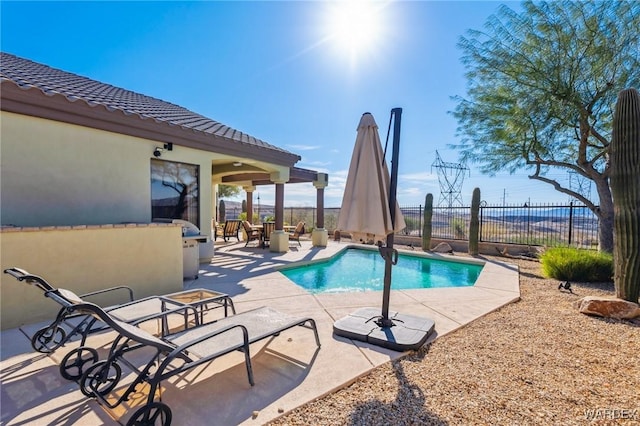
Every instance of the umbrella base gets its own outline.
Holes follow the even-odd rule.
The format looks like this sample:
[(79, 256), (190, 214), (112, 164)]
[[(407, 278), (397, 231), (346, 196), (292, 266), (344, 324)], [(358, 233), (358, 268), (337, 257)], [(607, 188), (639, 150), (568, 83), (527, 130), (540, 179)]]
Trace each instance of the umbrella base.
[(435, 324), (433, 320), (394, 312), (389, 312), (389, 319), (393, 321), (393, 327), (381, 326), (375, 321), (380, 318), (381, 308), (371, 308), (367, 307), (358, 310), (334, 322), (333, 330), (336, 335), (368, 343), (397, 351), (415, 350), (421, 347), (433, 331)]

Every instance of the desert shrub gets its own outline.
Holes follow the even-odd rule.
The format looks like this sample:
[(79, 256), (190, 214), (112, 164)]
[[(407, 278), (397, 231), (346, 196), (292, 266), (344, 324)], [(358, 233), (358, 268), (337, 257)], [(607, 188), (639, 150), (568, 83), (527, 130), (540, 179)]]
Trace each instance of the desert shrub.
[[(246, 212), (242, 212), (238, 215), (238, 219), (241, 220), (247, 220), (247, 212), (245, 211)], [(251, 223), (257, 223), (259, 218), (257, 212), (254, 212), (252, 216), (253, 218), (253, 222)]]
[(584, 282), (603, 282), (612, 280), (613, 272), (613, 258), (611, 254), (588, 250), (583, 250), (572, 248), (550, 248), (541, 256), (542, 272), (546, 277), (561, 280)]
[(450, 226), (452, 230), (453, 228), (454, 234), (456, 239), (464, 239), (467, 228), (467, 225), (464, 219), (458, 218), (452, 218), (450, 221)]
[(419, 221), (414, 218), (405, 216), (404, 218), (406, 226), (402, 232), (405, 235), (411, 235), (415, 230), (419, 229), (420, 224)]

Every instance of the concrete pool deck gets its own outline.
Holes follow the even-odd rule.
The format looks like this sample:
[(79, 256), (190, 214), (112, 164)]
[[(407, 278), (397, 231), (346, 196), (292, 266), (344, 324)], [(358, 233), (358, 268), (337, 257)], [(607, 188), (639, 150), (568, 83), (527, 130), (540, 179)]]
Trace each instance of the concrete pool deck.
[[(185, 281), (185, 289), (204, 288), (230, 294), (239, 313), (261, 306), (269, 306), (286, 313), (315, 318), (322, 346), (317, 348), (311, 330), (297, 327), (251, 347), (255, 386), (248, 383), (242, 354), (230, 354), (174, 378), (163, 385), (161, 400), (172, 408), (174, 425), (261, 425), (303, 404), (347, 385), (377, 366), (400, 357), (405, 354), (332, 335), (333, 322), (359, 308), (381, 306), (382, 292), (369, 292), (338, 294), (311, 294), (294, 284), (274, 268), (291, 263), (329, 257), (351, 244), (330, 241), (326, 248), (314, 248), (309, 241), (302, 240), (302, 247), (292, 244), (288, 253), (272, 253), (267, 249), (244, 246), (244, 242), (218, 246), (211, 264), (201, 264), (199, 279)], [(76, 383), (64, 380), (59, 374), (58, 365), (66, 353), (78, 344), (70, 343), (49, 356), (33, 352), (28, 338), (43, 324), (38, 324), (1, 332), (0, 384), (1, 382), (0, 423), (5, 425), (46, 424), (110, 425), (125, 424), (141, 398), (135, 398), (111, 411), (81, 393)], [(488, 260), (474, 287), (445, 288), (412, 290), (391, 290), (390, 310), (430, 318), (435, 321), (435, 332), (428, 341), (448, 333), (519, 298), (519, 278), (517, 265)], [(88, 342), (97, 347), (110, 339), (108, 335), (97, 335)], [(437, 255), (445, 260), (451, 256)]]

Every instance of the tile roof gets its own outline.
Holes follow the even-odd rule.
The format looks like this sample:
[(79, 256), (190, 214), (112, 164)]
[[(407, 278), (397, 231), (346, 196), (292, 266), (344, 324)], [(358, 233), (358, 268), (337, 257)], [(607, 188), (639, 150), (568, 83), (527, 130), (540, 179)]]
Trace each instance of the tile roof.
[(141, 118), (149, 118), (161, 122), (179, 126), (184, 129), (222, 137), (238, 143), (294, 155), (285, 150), (177, 105), (158, 99), (57, 69), (4, 52), (0, 52), (0, 82), (10, 81), (23, 89), (36, 88), (48, 95), (62, 94), (70, 102), (81, 100), (92, 106), (102, 105), (109, 111), (120, 111), (127, 115), (135, 114)]

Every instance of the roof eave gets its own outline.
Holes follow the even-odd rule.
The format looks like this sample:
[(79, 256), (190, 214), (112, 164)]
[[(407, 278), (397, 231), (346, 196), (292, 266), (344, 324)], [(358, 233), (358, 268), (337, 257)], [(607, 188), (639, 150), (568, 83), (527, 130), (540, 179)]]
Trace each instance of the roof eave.
[(8, 80), (1, 80), (0, 110), (78, 125), (165, 143), (170, 142), (174, 144), (200, 150), (227, 155), (253, 159), (279, 165), (291, 167), (302, 158), (298, 155), (251, 144), (175, 125), (134, 114), (126, 114), (120, 110), (110, 110), (101, 105), (91, 105), (81, 99), (70, 99), (60, 94), (47, 94), (36, 88), (30, 87), (23, 88)]

